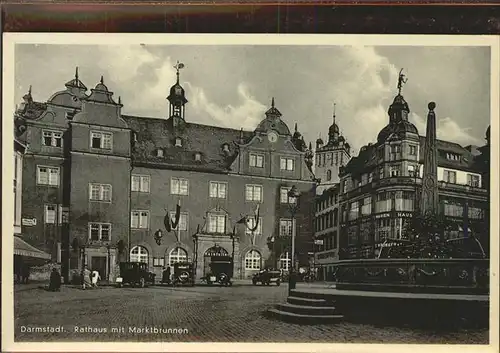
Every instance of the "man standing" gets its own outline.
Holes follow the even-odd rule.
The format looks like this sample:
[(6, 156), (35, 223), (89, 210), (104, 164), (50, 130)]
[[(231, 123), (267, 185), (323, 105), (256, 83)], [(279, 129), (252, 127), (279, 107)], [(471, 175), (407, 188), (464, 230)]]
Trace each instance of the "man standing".
[(87, 266), (86, 264), (82, 273), (82, 286), (85, 291), (86, 287), (90, 287), (92, 286), (91, 281), (91, 273)]
[(99, 272), (97, 270), (93, 270), (91, 276), (92, 282), (92, 286), (95, 288), (97, 288), (97, 284), (98, 282), (101, 278)]

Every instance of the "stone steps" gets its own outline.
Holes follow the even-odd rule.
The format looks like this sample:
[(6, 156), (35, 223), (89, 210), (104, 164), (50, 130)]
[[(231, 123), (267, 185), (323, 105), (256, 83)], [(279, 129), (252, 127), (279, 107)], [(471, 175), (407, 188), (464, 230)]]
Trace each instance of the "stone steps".
[(303, 314), (299, 314), (274, 308), (267, 311), (268, 315), (282, 321), (293, 323), (306, 324), (320, 324), (336, 322), (342, 319), (344, 315), (327, 315), (323, 314), (321, 315)]
[(281, 311), (303, 315), (333, 315), (337, 314), (335, 310), (335, 307), (331, 306), (319, 306), (299, 305), (287, 303), (283, 304), (278, 304), (275, 308)]
[(287, 300), (288, 303), (296, 305), (300, 305), (314, 307), (323, 307), (328, 306), (328, 302), (326, 300), (322, 299), (309, 298), (301, 296), (297, 296), (293, 295), (288, 297)]

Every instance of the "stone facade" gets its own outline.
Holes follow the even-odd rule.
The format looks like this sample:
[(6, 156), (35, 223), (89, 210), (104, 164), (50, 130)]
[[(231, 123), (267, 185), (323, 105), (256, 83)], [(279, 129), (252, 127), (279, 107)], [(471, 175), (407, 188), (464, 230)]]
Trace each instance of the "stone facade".
[[(168, 117), (148, 118), (122, 114), (121, 98), (117, 102), (102, 80), (88, 93), (77, 72), (74, 79), (66, 83), (66, 89), (52, 95), (46, 103), (34, 102), (29, 92), (15, 115), (18, 137), (28, 146), (23, 165), (23, 216), (37, 219), (36, 224), (22, 227), (24, 240), (50, 252), (54, 260), (61, 263), (63, 276), (68, 277), (85, 264), (100, 271), (102, 277), (111, 281), (118, 275), (119, 261), (145, 261), (151, 270), (159, 275), (163, 267), (177, 261), (197, 261), (197, 277), (203, 276), (207, 268), (205, 252), (215, 246), (220, 246), (233, 257), (235, 278), (246, 278), (264, 266), (279, 267), (287, 262), (278, 260), (290, 250), (291, 207), (286, 192), (294, 185), (301, 193), (296, 214), (297, 258), (306, 263), (313, 232), (313, 201), (316, 183), (312, 170), (312, 153), (300, 135), (292, 135), (273, 102), (260, 124), (252, 132), (190, 123), (185, 115), (186, 96), (178, 78), (168, 97), (170, 108)], [(181, 218), (178, 227), (170, 232), (165, 229), (165, 213), (175, 217), (177, 203), (180, 207)], [(259, 204), (259, 225), (252, 236), (240, 219), (254, 217)], [(164, 235), (158, 245), (154, 236), (159, 231)]]

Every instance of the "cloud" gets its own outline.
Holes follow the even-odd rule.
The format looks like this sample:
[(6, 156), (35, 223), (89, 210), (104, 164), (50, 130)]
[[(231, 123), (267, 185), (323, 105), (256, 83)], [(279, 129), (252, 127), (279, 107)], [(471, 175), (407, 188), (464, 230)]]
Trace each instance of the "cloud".
[(241, 128), (251, 130), (255, 129), (261, 120), (266, 109), (266, 106), (257, 101), (249, 92), (247, 87), (244, 83), (240, 83), (237, 88), (238, 98), (238, 105), (230, 105), (222, 106), (211, 102), (209, 98), (203, 89), (195, 87), (190, 83), (186, 81), (185, 85), (190, 91), (190, 101), (198, 119), (197, 123), (214, 124), (220, 126), (235, 128)]
[[(445, 117), (437, 120), (436, 134), (438, 139), (458, 143), (462, 145), (481, 145), (485, 143), (473, 136), (469, 132), (473, 129), (461, 127), (456, 121), (449, 117)], [(426, 135), (426, 118), (422, 118), (422, 117), (415, 113), (410, 113), (409, 120), (414, 123), (418, 130), (420, 135)]]

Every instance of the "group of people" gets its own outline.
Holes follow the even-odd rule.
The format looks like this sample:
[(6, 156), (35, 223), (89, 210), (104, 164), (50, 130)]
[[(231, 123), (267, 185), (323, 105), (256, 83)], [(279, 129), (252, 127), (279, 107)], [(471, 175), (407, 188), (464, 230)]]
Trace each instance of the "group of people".
[(87, 266), (85, 266), (83, 271), (82, 272), (82, 289), (91, 288), (97, 288), (98, 286), (98, 281), (102, 279), (101, 278), (99, 271), (96, 270), (90, 271)]
[(162, 278), (161, 283), (166, 284), (170, 284), (172, 280), (171, 277), (171, 267), (169, 266), (165, 267), (163, 267), (162, 276)]
[(21, 283), (27, 284), (29, 279), (30, 273), (31, 270), (29, 265), (25, 264), (21, 264), (21, 265), (17, 267), (15, 272), (16, 278), (16, 283), (22, 284)]

